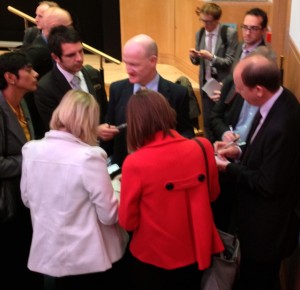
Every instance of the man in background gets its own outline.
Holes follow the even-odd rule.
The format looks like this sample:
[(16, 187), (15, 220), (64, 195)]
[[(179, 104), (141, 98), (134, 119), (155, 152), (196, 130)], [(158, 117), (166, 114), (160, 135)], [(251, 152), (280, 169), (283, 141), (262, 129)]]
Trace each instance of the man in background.
[(219, 83), (226, 77), (231, 70), (236, 52), (238, 41), (237, 32), (233, 29), (220, 23), (220, 19), (222, 15), (222, 11), (220, 6), (214, 3), (205, 3), (201, 8), (197, 7), (196, 14), (201, 17), (198, 19), (204, 23), (204, 27), (199, 30), (196, 34), (196, 42), (195, 49), (190, 49), (189, 55), (192, 63), (195, 65), (200, 65), (199, 74), (199, 78), (200, 92), (202, 100), (202, 110), (205, 134), (208, 139), (212, 140), (212, 134), (209, 124), (210, 120), (209, 119), (211, 110), (214, 105), (214, 101), (201, 89), (207, 81), (214, 77)]
[(35, 18), (36, 26), (33, 26), (26, 29), (25, 32), (23, 39), (23, 47), (27, 47), (32, 44), (32, 43), (37, 36), (40, 35), (43, 26), (42, 25), (44, 14), (47, 9), (51, 7), (59, 7), (59, 6), (56, 2), (50, 1), (40, 1), (36, 9), (36, 16)]

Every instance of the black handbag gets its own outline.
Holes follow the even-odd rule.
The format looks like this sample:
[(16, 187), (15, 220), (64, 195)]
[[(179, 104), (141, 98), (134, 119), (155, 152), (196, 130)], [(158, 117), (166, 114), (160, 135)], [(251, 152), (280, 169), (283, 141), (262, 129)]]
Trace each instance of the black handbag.
[[(16, 203), (13, 190), (11, 190), (11, 180), (6, 178), (1, 178), (0, 176), (0, 223), (4, 223), (9, 221), (13, 219), (16, 214)], [(1, 155), (4, 157), (8, 156), (7, 155), (7, 129), (5, 117), (0, 107), (0, 125), (2, 146), (2, 150)]]
[[(228, 233), (218, 230), (218, 232), (223, 243), (225, 250), (218, 254), (212, 255), (212, 262), (210, 267), (204, 270), (201, 283), (201, 290), (229, 290), (233, 289), (236, 280), (238, 276), (239, 271), (240, 255), (240, 243), (237, 237)], [(193, 139), (198, 143), (202, 150), (205, 158), (206, 169), (207, 175), (207, 182), (209, 182), (208, 162), (206, 152), (204, 146), (199, 139), (195, 138)]]

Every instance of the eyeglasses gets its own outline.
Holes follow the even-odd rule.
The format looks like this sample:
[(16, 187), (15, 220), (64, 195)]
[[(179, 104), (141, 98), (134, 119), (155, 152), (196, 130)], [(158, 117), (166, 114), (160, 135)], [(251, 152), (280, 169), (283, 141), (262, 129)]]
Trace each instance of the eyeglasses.
[(241, 29), (245, 31), (254, 32), (258, 32), (256, 31), (262, 30), (262, 28), (258, 26), (253, 26), (241, 25)]
[(206, 24), (211, 24), (216, 20), (212, 19), (214, 20), (205, 20), (200, 18), (199, 21), (200, 21)]

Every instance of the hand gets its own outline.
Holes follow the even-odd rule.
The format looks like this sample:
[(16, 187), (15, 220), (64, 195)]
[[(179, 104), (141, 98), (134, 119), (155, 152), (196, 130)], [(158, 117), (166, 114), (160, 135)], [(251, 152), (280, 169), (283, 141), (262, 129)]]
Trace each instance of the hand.
[(108, 141), (114, 138), (114, 136), (118, 134), (120, 132), (119, 129), (116, 128), (116, 126), (105, 123), (106, 124), (102, 124), (97, 127), (97, 136), (103, 140), (106, 141)]
[(236, 138), (240, 138), (240, 135), (231, 131), (232, 130), (229, 130), (225, 132), (224, 133), (222, 137), (222, 141), (226, 142), (230, 142), (236, 140)]
[(193, 48), (189, 50), (189, 56), (193, 58), (195, 58), (199, 56), (199, 52)]
[(230, 159), (237, 159), (240, 157), (241, 151), (238, 145), (233, 144), (230, 146), (226, 148), (226, 145), (229, 143), (227, 142), (222, 141), (218, 141), (214, 143), (214, 147), (216, 155), (220, 158), (222, 159), (226, 158), (225, 159), (229, 158)]
[(220, 100), (221, 91), (220, 90), (216, 90), (214, 91), (212, 96), (209, 96), (212, 101), (217, 102)]
[(229, 163), (230, 165), (230, 163), (226, 158), (222, 157), (220, 157), (216, 155), (215, 158), (218, 169), (223, 172), (226, 171), (226, 168)]
[(213, 54), (206, 50), (200, 50), (198, 54), (199, 56), (210, 61), (212, 61), (213, 57)]

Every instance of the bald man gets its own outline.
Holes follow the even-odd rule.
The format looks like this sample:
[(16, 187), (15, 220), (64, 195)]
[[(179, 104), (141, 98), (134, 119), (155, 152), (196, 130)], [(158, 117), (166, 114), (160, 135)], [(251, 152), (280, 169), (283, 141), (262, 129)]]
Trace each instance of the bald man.
[(177, 113), (177, 131), (184, 136), (189, 138), (194, 136), (193, 127), (189, 118), (188, 95), (187, 88), (162, 78), (158, 73), (156, 68), (158, 59), (158, 48), (156, 42), (149, 36), (144, 34), (140, 34), (128, 40), (123, 49), (122, 55), (128, 76), (129, 78), (115, 82), (110, 85), (108, 113), (106, 118), (107, 124), (103, 124), (100, 128), (99, 134), (102, 140), (111, 141), (111, 151), (107, 153), (112, 154), (112, 162), (117, 163), (120, 167), (128, 153), (126, 141), (126, 129), (117, 130), (116, 126), (126, 122), (125, 112), (127, 103), (130, 96), (143, 87), (159, 92), (166, 98)]
[(37, 26), (33, 26), (26, 29), (24, 34), (23, 41), (23, 47), (27, 47), (32, 44), (35, 38), (40, 35), (41, 31), (43, 27), (43, 20), (44, 14), (47, 9), (51, 7), (57, 7), (59, 6), (56, 2), (52, 1), (40, 1), (35, 11), (36, 15), (35, 19), (36, 25)]
[(39, 73), (39, 78), (40, 78), (52, 69), (53, 63), (49, 49), (48, 50), (47, 38), (52, 27), (60, 25), (68, 26), (72, 25), (72, 19), (70, 13), (66, 10), (59, 7), (50, 7), (44, 11), (43, 18), (43, 24), (42, 26), (41, 35), (37, 36), (33, 42), (31, 46), (28, 47), (25, 51), (27, 55), (28, 55), (30, 59), (34, 69)]
[[(299, 226), (299, 219), (296, 215), (296, 206), (300, 203), (299, 199), (300, 147), (300, 107), (297, 99), (290, 91), (280, 85), (280, 71), (273, 59), (257, 53), (253, 53), (239, 62), (234, 71), (234, 81), (237, 92), (249, 103), (259, 108), (257, 122), (253, 122), (247, 141), (246, 147), (242, 149), (234, 145), (224, 149), (226, 142), (216, 142), (215, 147), (217, 154), (216, 161), (219, 169), (234, 181), (237, 200), (237, 225), (241, 246), (241, 257), (240, 276), (236, 290), (269, 290), (280, 289), (279, 273), (281, 261), (292, 253), (298, 244)], [(229, 162), (233, 159), (239, 160), (239, 162)]]

